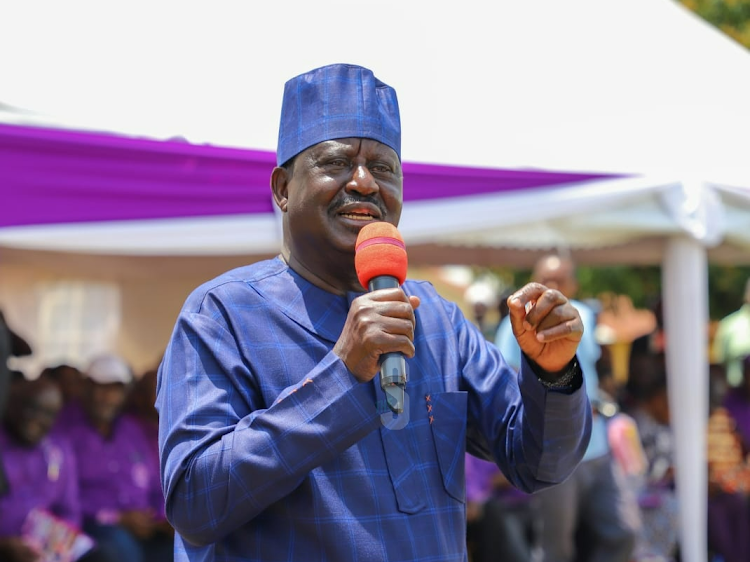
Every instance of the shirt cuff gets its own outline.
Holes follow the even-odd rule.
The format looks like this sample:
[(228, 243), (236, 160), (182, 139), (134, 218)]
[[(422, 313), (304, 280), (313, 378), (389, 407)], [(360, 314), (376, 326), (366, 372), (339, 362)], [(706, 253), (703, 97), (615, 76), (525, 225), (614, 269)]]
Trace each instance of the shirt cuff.
[(571, 393), (579, 389), (583, 384), (583, 374), (576, 355), (562, 370), (555, 372), (550, 372), (545, 370), (524, 354), (524, 357), (541, 384), (550, 390), (558, 392)]

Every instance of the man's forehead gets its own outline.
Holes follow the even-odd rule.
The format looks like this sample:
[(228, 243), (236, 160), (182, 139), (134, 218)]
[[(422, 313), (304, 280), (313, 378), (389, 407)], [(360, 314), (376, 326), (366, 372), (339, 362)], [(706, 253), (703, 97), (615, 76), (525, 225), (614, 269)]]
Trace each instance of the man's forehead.
[(553, 281), (558, 283), (570, 280), (571, 281), (575, 280), (574, 265), (570, 261), (554, 256), (552, 256), (539, 262), (534, 270), (533, 276), (536, 281), (543, 283), (548, 283)]
[(392, 148), (385, 144), (373, 139), (356, 137), (333, 139), (320, 142), (308, 149), (309, 153), (316, 155), (324, 155), (328, 153), (336, 153), (341, 152), (348, 153), (357, 153), (363, 151), (382, 157), (388, 157), (398, 161), (398, 156)]

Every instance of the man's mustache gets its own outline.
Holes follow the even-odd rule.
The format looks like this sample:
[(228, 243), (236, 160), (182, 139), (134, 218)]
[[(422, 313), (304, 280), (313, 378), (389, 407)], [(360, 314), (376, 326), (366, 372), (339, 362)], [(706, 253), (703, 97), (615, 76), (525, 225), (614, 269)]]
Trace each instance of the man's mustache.
[(332, 204), (331, 209), (333, 213), (346, 206), (360, 204), (368, 204), (377, 207), (380, 212), (381, 217), (385, 218), (387, 212), (382, 202), (378, 198), (372, 197), (358, 197), (350, 195), (346, 195)]

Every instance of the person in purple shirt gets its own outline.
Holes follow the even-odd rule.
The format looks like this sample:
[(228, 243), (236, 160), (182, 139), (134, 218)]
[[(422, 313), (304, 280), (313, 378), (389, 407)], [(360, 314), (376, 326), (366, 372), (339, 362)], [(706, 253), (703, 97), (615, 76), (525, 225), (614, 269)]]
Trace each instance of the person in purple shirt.
[[(13, 381), (14, 375), (13, 371), (8, 368), (8, 361), (11, 356), (23, 356), (31, 354), (32, 350), (26, 341), (12, 330), (6, 321), (2, 310), (0, 310), (0, 420), (4, 418), (5, 409), (8, 397)], [(6, 494), (8, 488), (7, 477), (5, 473), (2, 451), (0, 447), (0, 495)]]
[(496, 464), (467, 454), (465, 463), (467, 516), (467, 539), (472, 551), (472, 562), (527, 562), (536, 559), (539, 528), (534, 509), (535, 496), (524, 492), (511, 486)]
[(138, 422), (123, 411), (133, 380), (131, 369), (121, 358), (113, 355), (103, 355), (95, 358), (85, 372), (86, 384), (81, 404), (83, 411), (64, 420), (58, 430), (69, 436), (78, 460), (78, 473), (84, 529), (97, 543), (97, 548), (83, 559), (87, 562), (164, 562), (172, 558), (172, 540), (164, 515), (164, 504), (160, 489), (158, 471), (150, 444)]
[[(404, 193), (400, 149), (400, 118), (395, 91), (362, 66), (335, 64), (310, 71), (286, 82), (276, 163), (271, 175), (271, 191), (283, 225), (282, 255), (229, 272), (193, 291), (183, 306), (160, 367), (157, 394), (162, 477), (168, 517), (176, 529), (175, 558), (180, 561), (453, 562), (467, 559), (464, 452), (495, 461), (513, 484), (530, 492), (564, 481), (581, 459), (590, 435), (591, 411), (575, 353), (583, 331), (579, 314), (561, 293), (533, 283), (516, 292), (509, 301), (515, 332), (525, 356), (519, 371), (510, 368), (497, 350), (461, 312), (458, 306), (441, 298), (429, 283), (407, 280), (401, 287), (365, 292), (355, 270), (355, 244), (362, 226), (380, 220), (398, 226)], [(377, 377), (383, 353), (403, 353), (408, 378), (403, 413), (393, 414)]]
[[(155, 407), (157, 370), (151, 369), (143, 373), (135, 383), (128, 400), (125, 410), (139, 425), (150, 447), (151, 461), (155, 473), (158, 473), (159, 461), (158, 432), (158, 413)], [(164, 500), (160, 484), (153, 487), (154, 501), (156, 505), (163, 506)], [(173, 536), (174, 530), (166, 524), (164, 531)]]
[(750, 453), (750, 354), (741, 360), (742, 370), (742, 378), (739, 386), (728, 389), (725, 396), (723, 405), (737, 425), (737, 431), (741, 438), (743, 447), (745, 453)]
[(40, 377), (49, 379), (57, 383), (63, 394), (63, 405), (71, 403), (79, 403), (83, 392), (84, 384), (84, 376), (79, 369), (69, 364), (62, 363), (54, 366), (45, 367), (41, 372)]
[(4, 562), (23, 562), (37, 560), (37, 553), (22, 539), (24, 524), (29, 513), (34, 509), (46, 511), (80, 529), (81, 519), (75, 458), (70, 446), (64, 438), (50, 432), (62, 406), (62, 395), (60, 389), (53, 383), (43, 378), (32, 381), (20, 381), (13, 386), (6, 415), (0, 430), (0, 450), (2, 448), (8, 482), (8, 491), (0, 497), (0, 559)]

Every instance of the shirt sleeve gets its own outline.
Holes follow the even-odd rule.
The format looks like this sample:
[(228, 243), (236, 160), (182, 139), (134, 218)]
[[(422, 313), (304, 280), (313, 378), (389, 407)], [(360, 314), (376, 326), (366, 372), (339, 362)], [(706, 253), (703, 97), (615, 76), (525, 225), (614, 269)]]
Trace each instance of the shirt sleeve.
[(167, 518), (184, 539), (195, 545), (204, 545), (217, 541), (255, 517), (269, 506), (292, 492), (313, 469), (334, 458), (378, 427), (379, 417), (367, 385), (359, 384), (339, 358), (331, 351), (309, 372), (302, 374), (300, 382), (285, 389), (272, 404), (262, 404), (262, 393), (248, 386), (262, 384), (244, 361), (229, 323), (207, 314), (182, 312), (160, 368), (157, 399), (160, 421), (161, 476), (165, 493)]
[[(73, 449), (64, 438), (55, 438), (50, 445), (50, 454), (48, 454), (48, 470), (51, 474), (56, 472), (60, 485), (60, 493), (53, 507), (53, 511), (56, 515), (80, 529), (82, 525), (82, 515), (77, 474), (77, 460)], [(58, 466), (49, 466), (53, 463)]]
[(132, 423), (134, 439), (137, 432), (138, 439), (141, 443), (140, 447), (148, 473), (148, 484), (147, 497), (148, 505), (152, 510), (156, 521), (164, 521), (166, 517), (165, 512), (165, 506), (160, 477), (159, 462), (159, 457), (156, 443), (154, 443), (155, 434), (146, 427), (144, 423), (134, 417), (129, 416)]
[(529, 364), (521, 357), (518, 371), (511, 367), (495, 345), (487, 342), (478, 331), (454, 305), (448, 309), (454, 325), (458, 326), (459, 351), (462, 365), (462, 384), (469, 394), (469, 420), (467, 450), (479, 457), (494, 461), (513, 485), (526, 492), (533, 492), (560, 482), (567, 478), (582, 459), (590, 438), (592, 418), (591, 407), (583, 386), (570, 393), (563, 393), (548, 389), (540, 382)]

